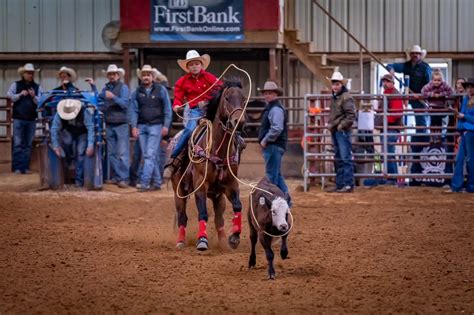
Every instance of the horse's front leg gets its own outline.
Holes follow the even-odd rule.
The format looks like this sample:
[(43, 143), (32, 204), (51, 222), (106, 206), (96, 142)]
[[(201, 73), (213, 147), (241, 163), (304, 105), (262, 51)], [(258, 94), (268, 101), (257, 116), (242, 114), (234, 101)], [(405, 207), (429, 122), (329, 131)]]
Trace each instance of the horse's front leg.
[(235, 249), (239, 246), (240, 242), (240, 236), (242, 228), (242, 214), (241, 216), (242, 205), (240, 200), (238, 184), (236, 182), (230, 189), (226, 189), (225, 193), (228, 199), (231, 203), (233, 208), (234, 213), (232, 221), (232, 233), (229, 237), (228, 241), (230, 248)]
[(214, 223), (215, 221), (215, 226), (218, 236), (219, 244), (224, 250), (227, 245), (225, 244), (226, 234), (224, 228), (224, 216), (223, 216), (225, 209), (225, 197), (223, 194), (220, 194), (212, 196), (213, 207), (214, 207), (215, 218)]
[(207, 228), (208, 214), (206, 202), (207, 194), (207, 186), (205, 183), (199, 190), (195, 192), (195, 198), (196, 204), (198, 211), (199, 229), (198, 236), (198, 241), (196, 246), (197, 250), (204, 251), (208, 249), (208, 239)]

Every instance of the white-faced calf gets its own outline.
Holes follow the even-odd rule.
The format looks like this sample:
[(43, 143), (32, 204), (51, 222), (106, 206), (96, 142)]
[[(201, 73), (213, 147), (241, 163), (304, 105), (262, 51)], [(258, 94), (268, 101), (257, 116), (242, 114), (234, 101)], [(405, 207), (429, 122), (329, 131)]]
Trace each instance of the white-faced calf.
[(255, 248), (258, 238), (264, 248), (268, 264), (268, 279), (275, 279), (275, 272), (273, 264), (274, 254), (271, 247), (273, 237), (281, 237), (281, 243), (280, 254), (282, 259), (286, 259), (288, 255), (287, 240), (288, 232), (291, 227), (288, 221), (289, 207), (284, 194), (279, 188), (271, 183), (264, 177), (256, 186), (272, 194), (256, 189), (251, 193), (249, 205), (248, 220), (250, 228), (251, 252), (249, 259), (249, 268), (256, 266), (256, 257)]

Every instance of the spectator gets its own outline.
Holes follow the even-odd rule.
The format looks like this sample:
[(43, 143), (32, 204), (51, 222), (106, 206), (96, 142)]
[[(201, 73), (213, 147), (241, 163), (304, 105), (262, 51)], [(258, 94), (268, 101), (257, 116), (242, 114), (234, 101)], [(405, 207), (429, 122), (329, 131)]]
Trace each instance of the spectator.
[(93, 116), (89, 109), (86, 109), (79, 100), (69, 99), (58, 102), (57, 111), (54, 117), (51, 129), (51, 140), (54, 151), (58, 157), (65, 157), (61, 144), (62, 140), (60, 136), (60, 131), (67, 130), (72, 137), (75, 147), (75, 154), (74, 158), (75, 164), (75, 187), (82, 187), (84, 183), (84, 165), (85, 155), (91, 157), (94, 153), (94, 129)]
[[(422, 60), (426, 57), (427, 52), (418, 45), (414, 45), (409, 52), (410, 60), (403, 63), (390, 64), (387, 66), (391, 71), (391, 73), (395, 72), (402, 73), (409, 76), (409, 85), (410, 93), (419, 95), (423, 87), (424, 86), (429, 83), (432, 71), (430, 66)], [(415, 117), (416, 127), (425, 127), (428, 125), (427, 116), (419, 112)], [(416, 110), (422, 110), (426, 109), (425, 103), (415, 99), (416, 100), (410, 100), (411, 107)], [(411, 167), (411, 173), (421, 173), (421, 164), (414, 162)], [(420, 136), (411, 136), (412, 141), (417, 142), (428, 142), (427, 136)], [(413, 153), (418, 153), (422, 151), (422, 146), (417, 145), (413, 145), (411, 149)], [(426, 128), (416, 129), (416, 133), (426, 133)], [(418, 160), (420, 156), (413, 156), (413, 160)]]
[[(387, 110), (388, 114), (387, 119), (388, 128), (387, 143), (387, 153), (394, 154), (396, 147), (396, 143), (399, 139), (400, 127), (403, 126), (403, 104), (402, 99), (390, 98), (388, 100), (388, 106)], [(384, 90), (383, 94), (401, 94), (395, 87), (394, 77), (390, 74), (386, 74), (381, 78)], [(387, 164), (387, 174), (398, 174), (397, 163), (394, 161), (388, 161)], [(395, 160), (396, 158), (393, 154), (387, 157), (390, 160)], [(389, 180), (388, 183), (395, 183), (395, 180)], [(382, 146), (384, 145), (383, 138), (381, 136), (382, 142), (381, 140)]]
[[(112, 172), (113, 170), (113, 177), (106, 183), (116, 184), (121, 188), (127, 188), (129, 181), (129, 152), (130, 148), (129, 107), (129, 87), (119, 79), (126, 73), (123, 69), (111, 64), (107, 69), (102, 71), (107, 75), (108, 81), (99, 95), (99, 99), (103, 100), (104, 105), (99, 108), (104, 114), (106, 125), (106, 138), (108, 158)], [(87, 79), (94, 91), (98, 91), (92, 79)]]
[[(210, 63), (210, 56), (207, 54), (201, 55), (195, 50), (188, 51), (184, 60), (180, 59), (177, 61), (179, 66), (187, 73), (176, 81), (175, 86), (175, 91), (174, 96), (173, 111), (177, 112), (182, 109), (182, 105), (187, 105), (185, 111), (187, 112), (185, 126), (184, 130), (175, 147), (171, 154), (170, 158), (165, 167), (164, 177), (169, 178), (178, 168), (181, 162), (181, 154), (184, 150), (189, 139), (198, 122), (198, 119), (205, 116), (206, 107), (213, 96), (213, 93), (216, 88), (209, 88), (218, 81), (215, 76), (206, 70)], [(219, 81), (216, 85), (220, 85)]]
[(455, 167), (451, 185), (451, 192), (462, 192), (464, 181), (464, 175), (463, 173), (465, 160), (467, 164), (467, 182), (466, 191), (474, 194), (474, 78), (469, 78), (462, 86), (469, 92), (463, 98), (460, 111), (456, 112), (458, 119), (458, 123), (457, 128), (460, 133), (460, 141), (456, 159)]
[[(442, 132), (441, 127), (443, 126), (443, 122), (446, 118), (446, 115), (442, 116), (443, 112), (439, 111), (445, 109), (444, 113), (447, 113), (447, 102), (446, 98), (452, 95), (454, 91), (444, 80), (442, 72), (437, 68), (432, 74), (432, 80), (426, 85), (422, 89), (422, 95), (427, 98), (430, 109), (439, 110), (435, 111), (431, 117), (431, 127), (436, 127), (430, 131), (433, 133), (438, 133), (438, 134)], [(435, 143), (439, 142), (440, 136), (433, 137)]]
[(341, 193), (348, 193), (353, 192), (354, 186), (354, 167), (352, 159), (351, 129), (356, 117), (355, 114), (355, 104), (354, 100), (350, 95), (348, 90), (345, 86), (349, 80), (343, 78), (342, 74), (336, 71), (332, 75), (331, 79), (332, 94), (332, 98), (328, 128), (330, 130), (334, 148), (335, 155), (336, 185), (335, 191)]
[(76, 81), (77, 77), (77, 76), (76, 72), (72, 69), (67, 67), (61, 67), (59, 71), (58, 72), (58, 77), (61, 83), (60, 86), (57, 87), (52, 90), (55, 90), (74, 91), (79, 90), (72, 83)]
[(276, 82), (272, 81), (266, 81), (263, 88), (258, 90), (263, 93), (263, 95), (267, 103), (262, 115), (261, 124), (258, 136), (258, 140), (263, 152), (263, 157), (265, 161), (265, 171), (267, 179), (278, 187), (282, 192), (286, 194), (289, 206), (291, 207), (291, 198), (289, 194), (289, 190), (281, 173), (281, 165), (283, 156), (285, 152), (288, 140), (288, 116), (286, 111), (279, 100), (279, 96), (283, 96), (283, 90), (279, 88)]
[(37, 112), (37, 105), (42, 93), (42, 87), (34, 81), (34, 74), (40, 70), (34, 68), (32, 63), (28, 63), (18, 69), (18, 73), (22, 79), (11, 84), (10, 88), (7, 92), (7, 96), (13, 101), (13, 111), (12, 115), (13, 121), (13, 156), (12, 163), (13, 171), (17, 174), (25, 174), (30, 173), (29, 166), (31, 158), (32, 144), (35, 135)]
[(132, 110), (131, 114), (132, 120), (132, 134), (134, 138), (139, 140), (142, 156), (144, 161), (140, 177), (140, 186), (139, 191), (144, 192), (152, 190), (160, 190), (162, 179), (158, 166), (157, 160), (158, 151), (162, 136), (168, 135), (168, 128), (171, 118), (171, 105), (166, 88), (154, 81), (155, 72), (150, 65), (144, 65), (141, 70), (137, 69), (137, 75), (141, 80), (141, 84), (132, 95)]
[(454, 90), (456, 94), (465, 94), (466, 92), (466, 90), (463, 85), (466, 81), (466, 79), (464, 78), (458, 78), (456, 81)]

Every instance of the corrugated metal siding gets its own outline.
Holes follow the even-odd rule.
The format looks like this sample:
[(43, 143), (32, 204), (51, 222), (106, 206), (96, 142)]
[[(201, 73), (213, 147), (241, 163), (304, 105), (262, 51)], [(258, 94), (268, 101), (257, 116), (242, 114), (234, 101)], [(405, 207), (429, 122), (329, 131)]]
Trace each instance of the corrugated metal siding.
[[(319, 0), (327, 9), (363, 43), (367, 45), (373, 52), (394, 52), (403, 51), (412, 45), (418, 44), (432, 52), (449, 52), (453, 51), (466, 52), (474, 51), (474, 32), (471, 31), (472, 17), (474, 10), (474, 0), (323, 0)], [(311, 0), (305, 1), (296, 1), (295, 20), (303, 41), (312, 41), (316, 43), (319, 51), (324, 52), (351, 52), (358, 51), (357, 45), (333, 22), (328, 22), (328, 18)]]
[(0, 0), (0, 52), (108, 52), (102, 41), (101, 34), (104, 25), (113, 20), (119, 20), (120, 0)]

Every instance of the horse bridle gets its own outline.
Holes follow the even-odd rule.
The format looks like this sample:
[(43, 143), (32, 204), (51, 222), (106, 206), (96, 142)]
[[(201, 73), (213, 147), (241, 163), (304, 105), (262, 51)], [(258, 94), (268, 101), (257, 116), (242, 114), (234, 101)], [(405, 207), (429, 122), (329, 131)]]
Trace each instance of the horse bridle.
[[(233, 109), (230, 113), (227, 107), (228, 106), (224, 106), (225, 111), (224, 114), (225, 115), (227, 116), (227, 120), (225, 124), (221, 122), (219, 125), (221, 125), (222, 129), (227, 133), (232, 132), (232, 128), (229, 125), (232, 115), (239, 111), (243, 111), (244, 109), (241, 107)], [(223, 97), (226, 99), (226, 94), (225, 94), (229, 88), (225, 90), (222, 96)]]

